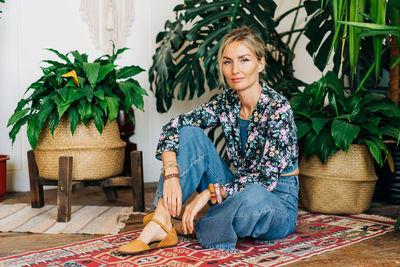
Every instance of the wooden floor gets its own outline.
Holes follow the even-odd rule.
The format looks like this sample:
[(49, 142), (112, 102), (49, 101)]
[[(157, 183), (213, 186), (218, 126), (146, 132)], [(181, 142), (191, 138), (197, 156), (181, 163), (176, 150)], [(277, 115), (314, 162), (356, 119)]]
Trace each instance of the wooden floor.
[[(339, 249), (311, 257), (286, 266), (353, 266), (400, 266), (400, 231), (393, 232)], [(0, 233), (0, 258), (29, 251), (49, 248), (94, 238), (98, 237), (101, 235), (47, 234), (17, 233), (10, 232), (6, 233)], [(131, 206), (132, 200), (131, 192), (129, 188), (118, 188), (118, 199), (114, 202), (107, 202), (104, 193), (100, 188), (94, 187), (88, 187), (76, 190), (73, 194), (72, 199), (72, 205), (104, 205)], [(400, 214), (400, 205), (390, 205), (383, 203), (374, 202), (371, 207), (366, 213), (375, 214), (395, 218)], [(29, 203), (29, 192), (22, 193), (10, 193), (6, 195), (2, 203), (6, 204), (17, 203)], [(143, 228), (142, 221), (143, 215), (132, 215), (126, 223), (126, 227), (121, 232), (139, 229)], [(145, 185), (145, 201), (146, 211), (150, 211), (156, 185), (152, 182)], [(45, 191), (45, 204), (56, 204), (56, 190), (53, 189)]]

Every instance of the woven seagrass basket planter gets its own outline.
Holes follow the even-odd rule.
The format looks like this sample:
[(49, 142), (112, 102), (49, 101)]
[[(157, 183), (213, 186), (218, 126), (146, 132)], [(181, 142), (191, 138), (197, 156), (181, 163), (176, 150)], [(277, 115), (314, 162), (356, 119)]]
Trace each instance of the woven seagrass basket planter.
[(36, 149), (34, 151), (39, 173), (39, 176), (53, 180), (58, 180), (58, 167), (59, 157), (64, 156), (73, 156), (72, 173), (73, 180), (97, 180), (121, 174), (123, 170), (125, 147), (126, 143), (121, 140), (118, 127), (116, 120), (111, 123), (106, 124), (101, 135), (97, 130), (93, 120), (90, 120), (86, 127), (83, 123), (79, 123), (73, 136), (71, 134), (69, 121), (63, 117), (54, 132), (54, 138), (47, 126), (41, 131)]
[(340, 151), (328, 157), (327, 162), (323, 165), (316, 155), (313, 155), (307, 160), (303, 157), (300, 163), (300, 176), (299, 174), (300, 187), (299, 198), (302, 205), (309, 210), (313, 212), (332, 214), (358, 214), (364, 212), (369, 208), (377, 179), (375, 172), (373, 159), (368, 149), (365, 145), (350, 145), (348, 153)]

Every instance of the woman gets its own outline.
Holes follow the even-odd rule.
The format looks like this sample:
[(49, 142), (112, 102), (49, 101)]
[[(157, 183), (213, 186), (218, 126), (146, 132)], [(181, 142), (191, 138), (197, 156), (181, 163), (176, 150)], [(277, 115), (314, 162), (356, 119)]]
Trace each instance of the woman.
[[(163, 161), (162, 173), (154, 202), (155, 212), (145, 218), (145, 228), (137, 239), (119, 248), (120, 253), (133, 254), (157, 248), (177, 245), (177, 236), (170, 217), (180, 216), (182, 203), (196, 190), (200, 193), (187, 205), (182, 216), (182, 229), (184, 234), (195, 233), (201, 245), (206, 248), (229, 249), (235, 248), (238, 238), (249, 237), (264, 240), (282, 238), (292, 233), (296, 227), (298, 190), (297, 146), (296, 129), (291, 108), (287, 100), (260, 80), (259, 75), (265, 68), (265, 54), (263, 41), (248, 27), (241, 27), (230, 32), (223, 40), (218, 55), (218, 60), (221, 80), (230, 87), (215, 99), (190, 112), (171, 120), (163, 129), (155, 156)], [(202, 130), (219, 126), (221, 124), (226, 143), (228, 157), (236, 170), (232, 172), (218, 154), (215, 147)], [(211, 206), (206, 216), (194, 223), (195, 216), (210, 200), (216, 204)]]

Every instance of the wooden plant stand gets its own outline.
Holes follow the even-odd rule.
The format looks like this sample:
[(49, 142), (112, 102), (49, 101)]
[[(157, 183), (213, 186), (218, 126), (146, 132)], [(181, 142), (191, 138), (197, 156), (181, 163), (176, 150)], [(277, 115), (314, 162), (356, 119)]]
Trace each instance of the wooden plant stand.
[(57, 204), (58, 211), (57, 218), (57, 222), (68, 222), (71, 218), (71, 203), (72, 185), (83, 186), (102, 186), (108, 201), (113, 201), (117, 196), (114, 186), (132, 186), (133, 202), (133, 210), (144, 211), (144, 191), (142, 153), (141, 151), (132, 151), (130, 154), (130, 176), (121, 176), (109, 177), (99, 180), (72, 180), (72, 173), (73, 157), (59, 157), (59, 180), (50, 180), (39, 176), (33, 149), (27, 152), (29, 172), (31, 203), (32, 208), (40, 208), (44, 206), (44, 202), (43, 185), (58, 185)]

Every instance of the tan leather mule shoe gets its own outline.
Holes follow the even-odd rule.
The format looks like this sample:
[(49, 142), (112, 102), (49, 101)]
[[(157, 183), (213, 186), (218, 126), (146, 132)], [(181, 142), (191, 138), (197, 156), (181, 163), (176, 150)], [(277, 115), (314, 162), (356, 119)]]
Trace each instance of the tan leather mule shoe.
[(117, 252), (121, 254), (131, 254), (129, 255), (137, 254), (145, 252), (156, 249), (171, 247), (176, 246), (178, 242), (178, 238), (174, 226), (173, 226), (171, 230), (168, 230), (162, 223), (157, 220), (151, 217), (151, 221), (153, 221), (157, 223), (167, 234), (167, 236), (162, 240), (157, 242), (153, 242), (149, 244), (147, 244), (140, 240), (136, 239), (122, 246), (117, 249)]
[(153, 212), (151, 213), (150, 213), (144, 216), (143, 219), (143, 224), (146, 225), (150, 222), (154, 215), (154, 212)]

